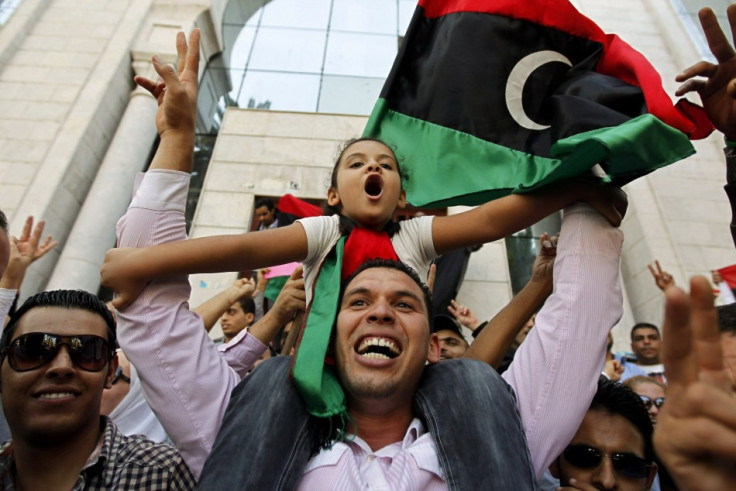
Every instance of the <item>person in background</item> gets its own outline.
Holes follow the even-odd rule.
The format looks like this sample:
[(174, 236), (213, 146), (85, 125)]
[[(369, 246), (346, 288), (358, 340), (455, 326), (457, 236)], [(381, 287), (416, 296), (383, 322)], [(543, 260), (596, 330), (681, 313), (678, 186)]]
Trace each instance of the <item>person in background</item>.
[(13, 314), (0, 340), (0, 381), (2, 385), (2, 404), (12, 438), (0, 447), (0, 486), (4, 489), (153, 489), (184, 490), (193, 489), (196, 483), (192, 473), (176, 450), (168, 445), (154, 443), (143, 436), (124, 436), (110, 419), (100, 415), (102, 394), (105, 387), (110, 387), (117, 369), (115, 321), (105, 304), (88, 292), (60, 290), (40, 293), (30, 298)]
[(461, 326), (454, 318), (446, 315), (435, 315), (432, 319), (432, 331), (439, 337), (440, 347), (440, 356), (441, 360), (462, 358), (469, 346), (463, 335)]
[(657, 417), (666, 399), (666, 385), (654, 378), (640, 375), (627, 379), (623, 384), (639, 395), (648, 411), (652, 424), (656, 426)]

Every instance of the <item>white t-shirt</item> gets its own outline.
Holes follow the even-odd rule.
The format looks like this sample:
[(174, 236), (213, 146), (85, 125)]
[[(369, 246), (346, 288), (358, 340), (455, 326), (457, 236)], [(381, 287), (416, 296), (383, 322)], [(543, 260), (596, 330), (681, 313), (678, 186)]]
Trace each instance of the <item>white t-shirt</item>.
[[(398, 258), (416, 271), (421, 279), (426, 282), (431, 260), (437, 257), (432, 238), (432, 216), (423, 216), (400, 222), (399, 230), (392, 236), (391, 241)], [(308, 242), (308, 251), (307, 256), (303, 262), (304, 266), (305, 289), (307, 293), (307, 306), (310, 302), (314, 283), (321, 264), (341, 236), (338, 215), (331, 216), (310, 217), (298, 220), (305, 230)]]
[(666, 384), (666, 380), (664, 366), (665, 365), (661, 364), (647, 365), (637, 364), (638, 367), (645, 371), (648, 376), (654, 378)]

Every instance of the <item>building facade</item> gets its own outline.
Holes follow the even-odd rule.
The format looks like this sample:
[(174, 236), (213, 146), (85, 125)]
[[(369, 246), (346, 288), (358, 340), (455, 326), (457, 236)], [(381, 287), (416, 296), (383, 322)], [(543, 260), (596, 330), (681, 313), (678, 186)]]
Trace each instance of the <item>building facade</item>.
[[(191, 204), (191, 237), (251, 230), (255, 197), (289, 194), (308, 199), (324, 198), (335, 150), (340, 141), (360, 134), (415, 6), (412, 0), (214, 0), (210, 1), (110, 0), (18, 0), (0, 3), (0, 208), (9, 216), (11, 232), (17, 234), (28, 214), (47, 220), (47, 228), (62, 244), (30, 269), (22, 291), (24, 296), (46, 288), (99, 289), (99, 267), (107, 249), (114, 246), (114, 225), (127, 206), (135, 173), (145, 168), (156, 142), (154, 100), (132, 83), (133, 74), (152, 76), (151, 54), (158, 53), (173, 62), (175, 33), (196, 26), (203, 30), (197, 161)], [(617, 332), (617, 345), (625, 350), (629, 327), (636, 321), (661, 322), (663, 300), (645, 267), (657, 258), (682, 286), (688, 277), (736, 262), (736, 256), (729, 232), (730, 211), (724, 192), (725, 170), (719, 134), (695, 143), (698, 154), (627, 185), (630, 205), (623, 227), (626, 237), (622, 268), (627, 310)], [(707, 54), (694, 16), (699, 3), (676, 0), (624, 0), (616, 3), (581, 0), (572, 3), (608, 32), (615, 32), (644, 54), (659, 71), (669, 94), (675, 93), (674, 75)], [(505, 241), (498, 241), (473, 254), (458, 298), (481, 318), (488, 318), (510, 300), (512, 271)], [(193, 306), (229, 285), (236, 274), (193, 275)], [(710, 3), (725, 18), (725, 0)]]

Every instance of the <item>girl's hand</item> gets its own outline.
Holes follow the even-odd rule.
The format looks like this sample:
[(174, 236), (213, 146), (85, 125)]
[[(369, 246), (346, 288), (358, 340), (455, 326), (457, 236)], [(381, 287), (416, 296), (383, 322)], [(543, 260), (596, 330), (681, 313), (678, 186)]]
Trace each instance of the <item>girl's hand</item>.
[(102, 285), (114, 291), (116, 295), (112, 302), (113, 306), (120, 311), (131, 304), (138, 297), (146, 285), (148, 281), (137, 277), (134, 273), (137, 264), (136, 255), (141, 249), (131, 248), (117, 248), (107, 251), (101, 270), (101, 279)]
[(588, 187), (584, 190), (586, 195), (583, 199), (585, 201), (602, 215), (615, 227), (619, 227), (625, 215), (628, 205), (628, 199), (626, 193), (618, 187), (608, 184), (601, 184), (588, 180), (584, 180), (580, 185)]

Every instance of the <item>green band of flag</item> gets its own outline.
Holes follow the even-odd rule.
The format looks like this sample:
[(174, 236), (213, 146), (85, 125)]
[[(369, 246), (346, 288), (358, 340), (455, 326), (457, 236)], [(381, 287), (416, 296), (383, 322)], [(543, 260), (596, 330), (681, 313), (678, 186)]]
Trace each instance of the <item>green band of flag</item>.
[(650, 114), (645, 114), (613, 127), (601, 128), (577, 134), (558, 141), (551, 147), (552, 158), (536, 156), (495, 144), (462, 132), (407, 116), (389, 109), (385, 99), (378, 99), (364, 131), (364, 135), (381, 139), (394, 147), (400, 162), (409, 178), (405, 185), (408, 201), (416, 206), (476, 205), (515, 192), (525, 192), (553, 182), (580, 175), (598, 163), (615, 182), (621, 185), (640, 176), (693, 154), (695, 150), (685, 134), (665, 124)]

